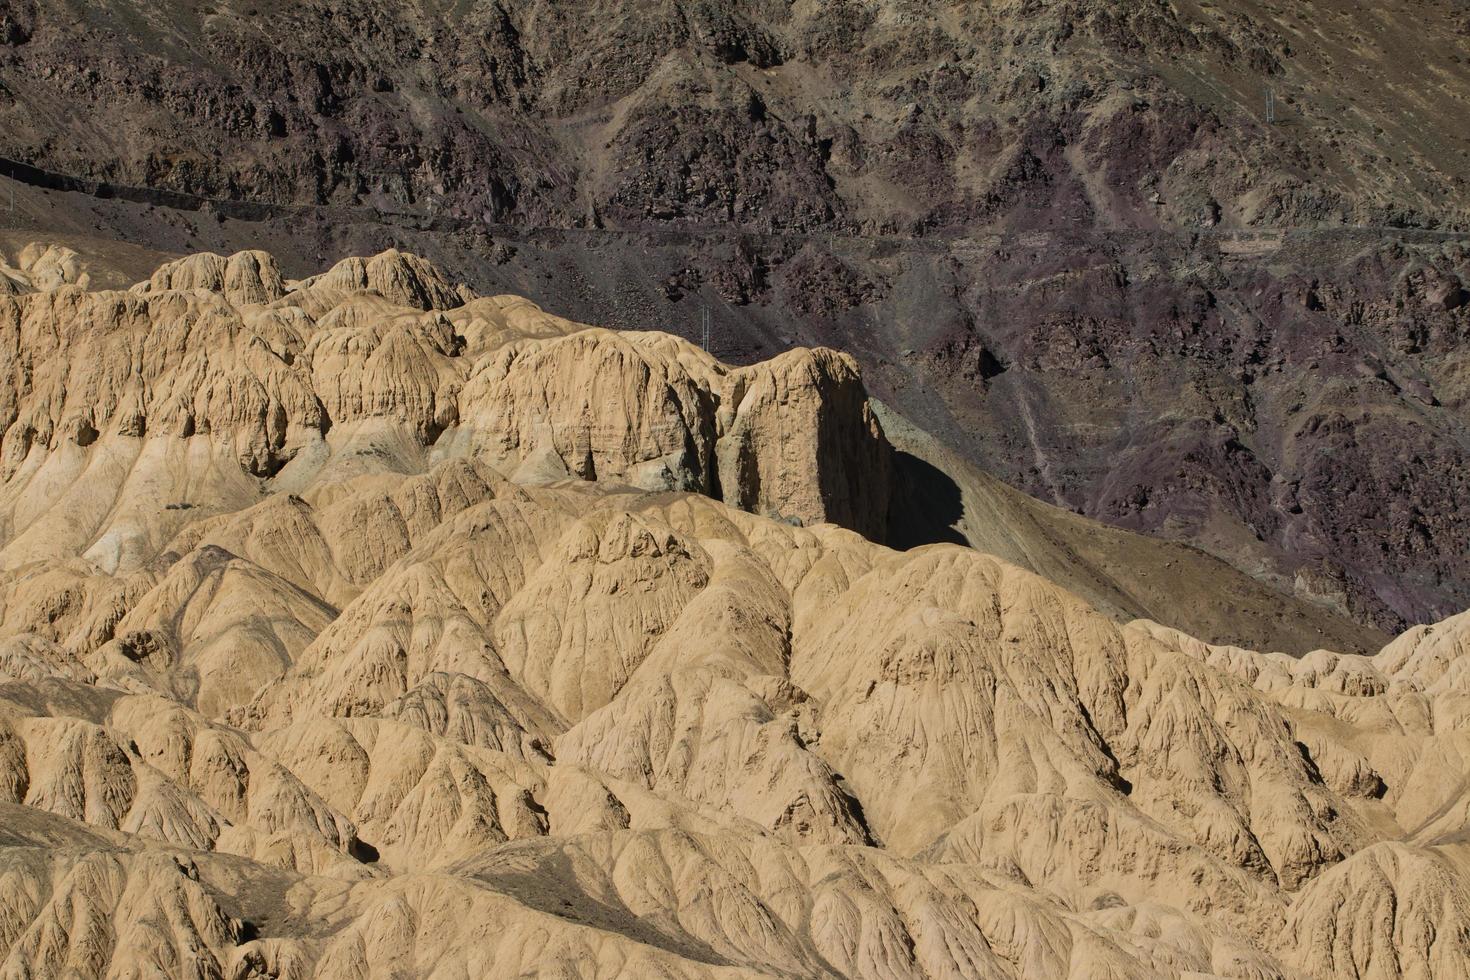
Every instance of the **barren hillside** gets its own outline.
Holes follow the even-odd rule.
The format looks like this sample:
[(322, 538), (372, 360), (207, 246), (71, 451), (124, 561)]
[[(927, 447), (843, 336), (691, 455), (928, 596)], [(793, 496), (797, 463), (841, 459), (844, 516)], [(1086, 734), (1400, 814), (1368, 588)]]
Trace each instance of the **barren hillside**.
[[(1089, 226), (1133, 228), (1337, 224), (1466, 228), (1465, 183), (1470, 136), (1457, 124), (1470, 74), (1462, 50), (1470, 27), (1462, 5), (1442, 0), (1400, 0), (1368, 6), (1324, 0), (1295, 4), (1089, 1), (1042, 4), (1025, 0), (676, 3), (556, 2), (356, 4), (246, 0), (152, 4), (7, 1), (0, 9), (1, 148), (7, 157), (63, 174), (196, 195), (281, 204), (374, 204), (392, 210), (488, 218), (514, 225), (638, 227), (730, 223), (746, 229), (870, 233)], [(1275, 125), (1267, 117), (1267, 90), (1276, 93)]]
[(268, 248), (294, 277), (394, 246), (425, 255), (484, 292), (516, 292), (570, 317), (618, 328), (696, 334), (703, 307), (712, 309), (718, 353), (748, 363), (796, 346), (831, 346), (854, 354), (874, 392), (977, 468), (1054, 505), (1121, 527), (1200, 547), (1269, 585), (1384, 632), (1439, 619), (1470, 606), (1470, 527), (1457, 505), (1470, 455), (1463, 373), (1470, 324), (1467, 189), (1470, 13), (1452, 0), (1232, 2), (649, 2), (281, 3), (264, 0), (153, 3), (0, 1), (0, 175), (0, 227), (39, 236), (119, 239), (172, 253)]
[[(292, 281), (266, 252), (188, 256), (127, 290), (91, 290), (75, 254), (35, 247), (4, 264), (0, 364), (9, 374), (0, 459), (0, 968), (4, 976), (383, 977), (1470, 977), (1466, 621), (1413, 629), (1373, 656), (1267, 654), (1202, 642), (1154, 621), (1122, 622), (1048, 579), (959, 543), (892, 550), (867, 539), (896, 533), (904, 502), (892, 475), (903, 466), (849, 356), (815, 348), (736, 368), (667, 333), (614, 333), (554, 318), (521, 298), (477, 296), (416, 256), (390, 252)], [(1021, 550), (1043, 538), (978, 526), (1005, 498), (962, 475), (961, 532)], [(941, 472), (947, 462), (910, 432), (900, 440)]]

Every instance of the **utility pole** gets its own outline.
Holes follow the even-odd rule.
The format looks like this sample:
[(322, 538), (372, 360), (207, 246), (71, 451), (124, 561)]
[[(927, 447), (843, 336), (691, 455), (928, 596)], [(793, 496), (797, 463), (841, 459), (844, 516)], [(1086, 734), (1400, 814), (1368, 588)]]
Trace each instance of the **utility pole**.
[(701, 319), (701, 346), (704, 351), (708, 352), (710, 348), (711, 338), (711, 315), (707, 305), (701, 308), (702, 312)]
[(1268, 125), (1274, 125), (1276, 121), (1276, 114), (1274, 90), (1268, 87), (1265, 92), (1266, 102), (1266, 121)]

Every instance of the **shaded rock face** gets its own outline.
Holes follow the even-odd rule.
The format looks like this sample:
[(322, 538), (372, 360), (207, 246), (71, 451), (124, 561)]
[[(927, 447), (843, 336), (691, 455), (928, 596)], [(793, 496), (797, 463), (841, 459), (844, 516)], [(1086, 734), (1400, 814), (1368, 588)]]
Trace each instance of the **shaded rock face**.
[[(756, 513), (803, 522), (818, 514), (879, 541), (886, 537), (893, 478), (892, 454), (868, 405), (855, 363), (849, 357), (824, 350), (813, 353), (793, 351), (771, 361), (735, 372), (727, 381), (721, 417), (727, 420), (716, 448), (721, 495), (727, 504)], [(802, 477), (815, 465), (815, 479)]]
[(1121, 623), (1053, 582), (972, 548), (937, 543), (897, 553), (831, 521), (880, 522), (897, 468), (851, 357), (815, 348), (736, 368), (669, 334), (607, 331), (560, 319), (515, 296), (476, 297), (417, 257), (391, 251), (292, 282), (265, 253), (183, 258), (126, 292), (30, 284), (0, 301), (8, 386), (0, 475), (0, 963), (14, 976), (419, 977), (999, 977), (1470, 977), (1470, 697), (1470, 613), (1404, 634), (1371, 657), (1319, 650), (1301, 658), (1209, 644), (1150, 620)]
[[(1283, 238), (1100, 246), (1087, 240), (997, 243), (942, 274), (939, 302), (920, 301), (936, 316), (896, 324), (867, 354), (869, 385), (1018, 488), (1108, 523), (1193, 543), (1250, 572), (1277, 581), (1390, 631), (1449, 615), (1470, 599), (1470, 567), (1464, 560), (1470, 525), (1458, 500), (1469, 453), (1463, 362), (1470, 321), (1462, 308), (1446, 308), (1440, 297), (1470, 272), (1470, 252), (1461, 241), (1383, 241), (1375, 237), (1303, 232)], [(910, 289), (933, 286), (903, 272)]]

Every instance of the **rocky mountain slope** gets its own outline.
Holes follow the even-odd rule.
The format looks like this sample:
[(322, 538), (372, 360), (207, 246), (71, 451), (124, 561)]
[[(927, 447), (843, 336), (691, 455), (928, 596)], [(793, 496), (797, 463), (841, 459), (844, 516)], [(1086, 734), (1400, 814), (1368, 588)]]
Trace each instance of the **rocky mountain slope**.
[[(942, 0), (706, 3), (527, 2), (364, 4), (246, 0), (152, 5), (8, 0), (0, 12), (1, 148), (7, 157), (64, 174), (189, 194), (281, 204), (363, 204), (547, 227), (733, 224), (750, 230), (872, 233), (1083, 226), (1178, 227), (1334, 223), (1466, 227), (1465, 180), (1470, 138), (1455, 124), (1470, 73), (1460, 50), (1470, 26), (1459, 3), (1401, 0), (1371, 6), (1316, 0), (1280, 10), (1269, 4), (1098, 0), (1052, 4)], [(1277, 92), (1276, 125), (1267, 120), (1266, 90)]]
[[(14, 293), (13, 395), (0, 452), (22, 476), (33, 446), (86, 447), (110, 434), (122, 438), (105, 477), (83, 458), (76, 468), (53, 467), (8, 524), (26, 533), (11, 545), (19, 560), (77, 552), (113, 568), (152, 551), (204, 508), (240, 506), (253, 491), (230, 480), (196, 488), (160, 511), (153, 453), (136, 438), (232, 430), (237, 462), (269, 490), (293, 490), (323, 467), (357, 466), (368, 456), (410, 473), (455, 456), (483, 455), (502, 471), (621, 481), (644, 488), (702, 492), (745, 510), (800, 523), (826, 519), (903, 549), (944, 540), (971, 544), (1062, 582), (1120, 621), (1148, 617), (1207, 639), (1301, 653), (1323, 646), (1354, 651), (1375, 649), (1388, 639), (1320, 606), (1270, 588), (1199, 552), (1104, 527), (1032, 500), (977, 471), (891, 411), (881, 433), (851, 358), (822, 351), (795, 350), (747, 368), (733, 368), (666, 334), (591, 331), (512, 297), (478, 297), (417, 257), (396, 252), (343, 261), (322, 275), (291, 284), (268, 253), (200, 254), (166, 263), (128, 292), (81, 290), (93, 275), (92, 264), (62, 245), (20, 248), (12, 266), (0, 256), (0, 278)], [(230, 350), (242, 352), (203, 403), (191, 387)], [(189, 365), (182, 390), (173, 377), (176, 358)], [(1206, 589), (1220, 601), (1202, 606), (1196, 596)], [(175, 334), (178, 321), (208, 332)], [(157, 353), (159, 343), (179, 345), (170, 356)], [(259, 362), (262, 349), (281, 360)], [(57, 324), (70, 340), (58, 345)]]
[(856, 355), (874, 392), (983, 470), (1022, 490), (1092, 518), (1199, 546), (1251, 575), (1384, 631), (1436, 620), (1470, 606), (1470, 530), (1455, 504), (1470, 450), (1461, 374), (1470, 309), (1469, 135), (1457, 124), (1470, 88), (1464, 5), (1443, 0), (1380, 3), (998, 2), (359, 3), (239, 1), (149, 4), (0, 2), (0, 173), (21, 179), (4, 227), (120, 238), (174, 253), (268, 247), (294, 276), (395, 245), (427, 256), (484, 292), (517, 292), (571, 317), (621, 328), (669, 328), (695, 337), (702, 307), (712, 308), (721, 355), (748, 362), (794, 346), (833, 346)]
[(558, 319), (515, 297), (477, 297), (416, 257), (391, 252), (288, 281), (265, 252), (190, 256), (127, 290), (87, 290), (66, 253), (36, 249), (5, 268), (0, 347), (10, 378), (0, 456), (0, 966), (4, 976), (385, 977), (393, 976), (1470, 977), (1470, 786), (1464, 617), (1406, 633), (1372, 657), (1318, 651), (1302, 659), (1204, 643), (1154, 621), (1120, 622), (1041, 576), (957, 543), (892, 551), (839, 524), (894, 534), (893, 450), (851, 358), (819, 348), (733, 368), (669, 334), (608, 332)]

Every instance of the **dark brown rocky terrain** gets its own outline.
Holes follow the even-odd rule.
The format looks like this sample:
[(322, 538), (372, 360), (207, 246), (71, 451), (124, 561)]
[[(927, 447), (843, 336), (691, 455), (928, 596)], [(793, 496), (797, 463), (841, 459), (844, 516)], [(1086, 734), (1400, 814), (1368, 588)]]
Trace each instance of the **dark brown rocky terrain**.
[[(266, 247), (300, 275), (330, 259), (398, 244), (429, 256), (479, 288), (519, 291), (581, 320), (694, 331), (701, 305), (713, 307), (720, 354), (736, 360), (816, 341), (853, 351), (880, 397), (1009, 483), (1094, 517), (1193, 543), (1286, 590), (1313, 597), (1387, 630), (1470, 606), (1470, 521), (1458, 505), (1470, 442), (1465, 409), (1465, 336), (1469, 329), (1470, 130), (1460, 123), (1470, 82), (1470, 12), (1457, 2), (1327, 3), (633, 3), (289, 4), (254, 0), (146, 5), (0, 0), (0, 151), (21, 181), (0, 189), (0, 218), (8, 227), (138, 242), (165, 252)], [(1265, 122), (1265, 90), (1276, 94), (1276, 124)]]

